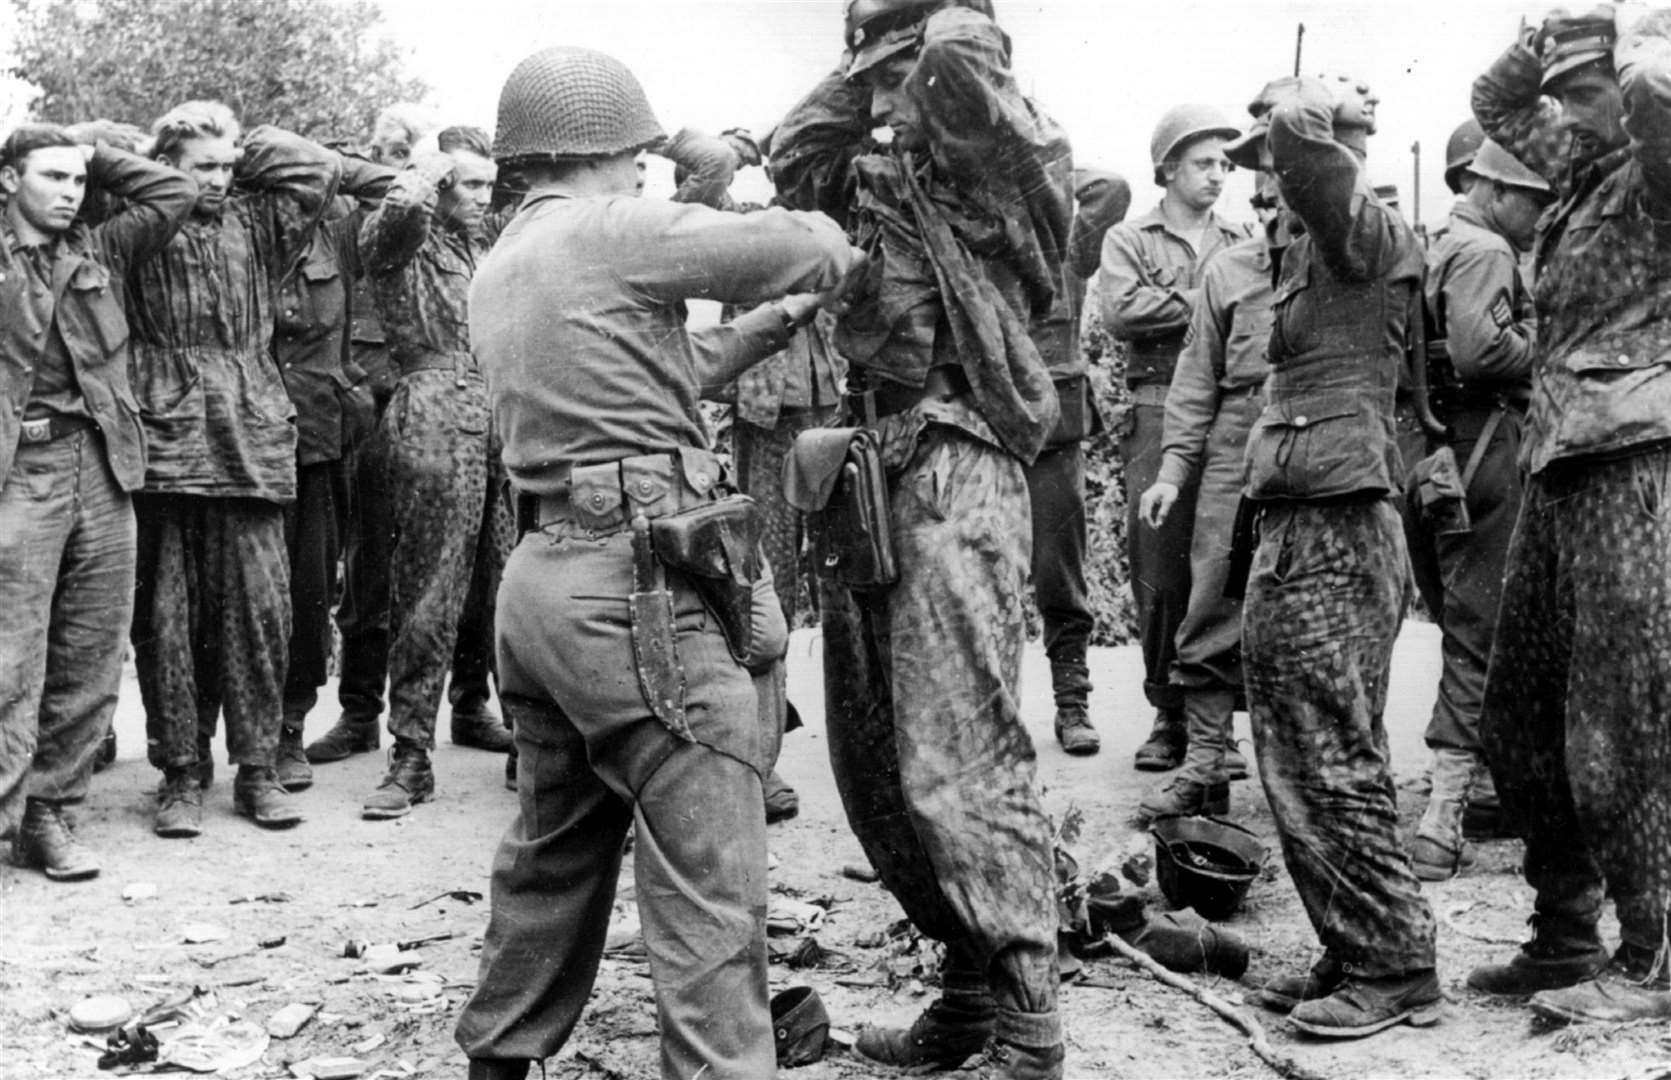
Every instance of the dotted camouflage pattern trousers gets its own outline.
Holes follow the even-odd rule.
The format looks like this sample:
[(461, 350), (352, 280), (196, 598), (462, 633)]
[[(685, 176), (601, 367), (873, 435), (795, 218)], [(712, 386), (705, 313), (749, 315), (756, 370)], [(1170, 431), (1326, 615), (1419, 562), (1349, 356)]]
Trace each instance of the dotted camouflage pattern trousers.
[(514, 529), (503, 493), (490, 482), (489, 455), (492, 450), (485, 387), (479, 374), (440, 370), (413, 372), (401, 377), (379, 432), (387, 455), (387, 477), (393, 511), (390, 569), (389, 731), (396, 737), (432, 750), (440, 701), (454, 653), (460, 618), (478, 560), (490, 560), (491, 587), (483, 586), (484, 597), (494, 595)]
[(238, 765), (271, 766), (277, 748), (291, 624), (291, 601), (282, 507), (259, 499), (140, 493), (133, 496), (137, 530), (137, 582), (132, 636), (139, 684), (147, 719), (148, 759), (157, 768), (187, 767), (199, 761), (198, 741), (211, 737), (224, 710), (229, 761)]
[(1053, 1013), (1056, 1005), (1056, 915), (1050, 832), (1035, 786), (1035, 750), (1019, 716), (1017, 695), (1023, 644), (1022, 602), (1031, 536), (1028, 495), (1019, 461), (951, 427), (926, 427), (911, 459), (889, 485), (900, 580), (887, 590), (860, 594), (822, 582), (827, 731), (834, 774), (851, 826), (883, 881), (921, 932), (937, 940), (966, 943), (992, 981), (1002, 1007), (1025, 1013)]
[(1599, 915), (1603, 887), (1615, 902), (1623, 940), (1643, 948), (1662, 950), (1671, 891), (1671, 446), (1661, 444), (1646, 452), (1611, 461), (1558, 464), (1531, 478), (1510, 552), (1496, 642), (1486, 682), (1480, 733), (1504, 809), (1525, 837), (1525, 877), (1538, 892), (1538, 913), (1592, 919)]
[(1392, 649), (1402, 615), (1406, 552), (1400, 516), (1389, 499), (1319, 503), (1273, 503), (1262, 510), (1259, 537), (1243, 607), (1243, 659), (1252, 728), (1263, 784), (1279, 833), (1287, 868), (1319, 938), (1331, 958), (1368, 978), (1434, 967), (1435, 923), (1397, 834), (1397, 806), (1383, 719)]

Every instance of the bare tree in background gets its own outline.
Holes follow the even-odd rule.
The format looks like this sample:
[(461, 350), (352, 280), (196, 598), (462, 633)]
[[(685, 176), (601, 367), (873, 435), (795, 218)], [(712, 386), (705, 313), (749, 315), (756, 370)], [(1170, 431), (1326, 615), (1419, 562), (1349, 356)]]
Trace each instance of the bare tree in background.
[(374, 113), (391, 102), (423, 99), (428, 86), (404, 74), (405, 53), (381, 32), (382, 11), (372, 0), (23, 0), (10, 0), (19, 32), (8, 73), (41, 89), (31, 111), (39, 119), (64, 123), (104, 117), (144, 125), (181, 101), (204, 98), (226, 101), (245, 122), (278, 124), (314, 138), (356, 137), (370, 129)]

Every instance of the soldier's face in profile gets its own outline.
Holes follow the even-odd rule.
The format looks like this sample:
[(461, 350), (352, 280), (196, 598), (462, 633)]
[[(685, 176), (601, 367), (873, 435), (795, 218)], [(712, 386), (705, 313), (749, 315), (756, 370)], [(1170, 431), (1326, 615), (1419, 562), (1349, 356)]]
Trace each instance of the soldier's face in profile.
[(927, 139), (918, 105), (905, 90), (905, 81), (917, 63), (915, 55), (899, 55), (886, 60), (865, 73), (872, 93), (871, 116), (877, 126), (887, 126), (893, 131), (894, 145), (904, 150), (919, 150), (926, 147)]
[(1221, 137), (1211, 136), (1188, 143), (1183, 147), (1177, 158), (1162, 165), (1167, 193), (1184, 205), (1196, 210), (1206, 210), (1213, 206), (1221, 195), (1226, 178), (1234, 167), (1224, 153), (1227, 140)]
[(1627, 139), (1622, 126), (1623, 108), (1622, 93), (1616, 80), (1610, 72), (1598, 64), (1592, 64), (1577, 69), (1559, 78), (1546, 89), (1561, 105), (1561, 124), (1584, 149), (1605, 151), (1623, 145)]
[(31, 228), (48, 235), (62, 232), (70, 227), (85, 195), (87, 171), (85, 156), (79, 146), (45, 147), (32, 151), (17, 164), (0, 168), (0, 192), (4, 192), (13, 209)]

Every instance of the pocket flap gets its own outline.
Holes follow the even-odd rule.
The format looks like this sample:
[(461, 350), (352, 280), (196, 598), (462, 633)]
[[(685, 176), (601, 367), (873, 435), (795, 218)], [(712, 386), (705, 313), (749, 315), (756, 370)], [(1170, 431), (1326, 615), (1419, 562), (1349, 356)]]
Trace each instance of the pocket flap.
[(657, 516), (670, 510), (669, 504), (675, 476), (673, 458), (666, 454), (653, 454), (625, 458), (620, 464), (620, 484), (626, 498), (634, 508), (646, 511), (646, 516)]
[(1332, 420), (1356, 415), (1364, 409), (1365, 403), (1361, 394), (1349, 391), (1327, 391), (1295, 396), (1266, 406), (1263, 419), (1267, 426), (1303, 429)]
[(817, 428), (798, 433), (784, 462), (782, 478), (786, 502), (806, 514), (825, 509), (834, 489), (850, 445), (862, 428)]
[(613, 527), (624, 522), (619, 468), (614, 462), (599, 465), (575, 467), (571, 472), (570, 489), (570, 505), (580, 525), (594, 530)]

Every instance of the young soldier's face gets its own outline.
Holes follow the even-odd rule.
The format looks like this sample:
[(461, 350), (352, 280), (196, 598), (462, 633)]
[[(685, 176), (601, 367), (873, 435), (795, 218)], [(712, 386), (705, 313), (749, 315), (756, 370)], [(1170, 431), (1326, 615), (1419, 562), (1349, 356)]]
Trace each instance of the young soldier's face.
[(465, 150), (454, 150), (450, 155), (454, 161), (453, 184), (441, 195), (436, 214), (444, 221), (466, 231), (480, 224), (491, 202), (493, 188), (497, 172), (494, 162), (489, 159)]
[(924, 130), (920, 111), (915, 101), (905, 91), (905, 81), (917, 63), (915, 55), (898, 55), (880, 63), (866, 73), (872, 93), (871, 116), (877, 126), (887, 126), (893, 131), (894, 145), (903, 150), (921, 150), (927, 146), (927, 136)]
[(41, 148), (31, 152), (16, 165), (0, 169), (0, 189), (6, 193), (11, 208), (27, 226), (41, 233), (56, 234), (69, 229), (84, 198), (87, 176), (85, 155), (79, 146)]
[(182, 143), (171, 162), (178, 169), (195, 179), (200, 190), (194, 212), (202, 216), (211, 216), (221, 213), (230, 190), (238, 152), (235, 142), (230, 136), (193, 138)]
[(1223, 150), (1228, 140), (1217, 136), (1209, 136), (1191, 142), (1185, 146), (1176, 160), (1163, 164), (1163, 173), (1168, 194), (1194, 210), (1209, 210), (1221, 195), (1226, 177), (1233, 167)]

